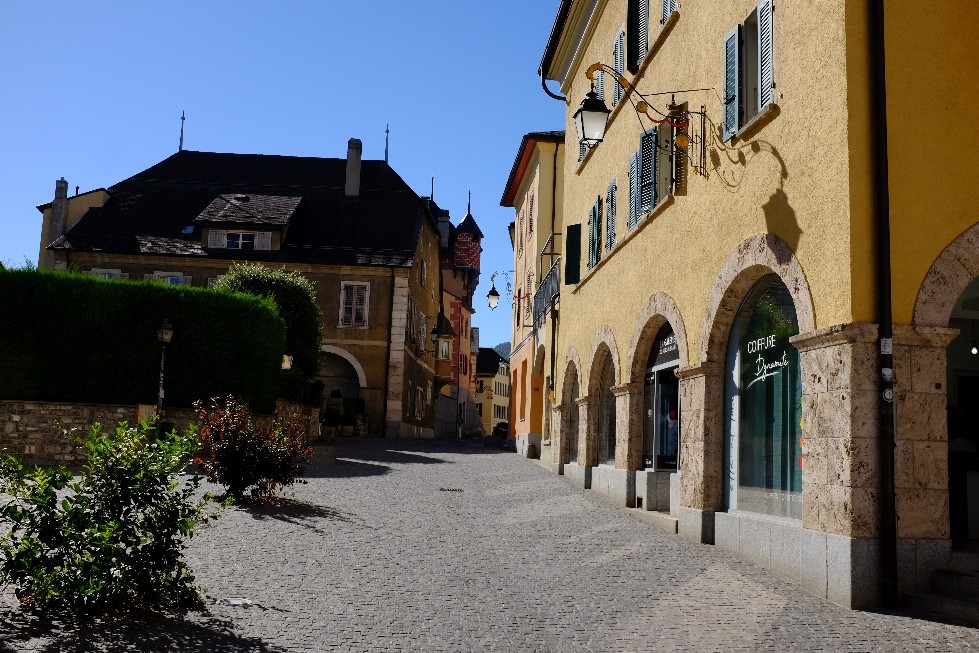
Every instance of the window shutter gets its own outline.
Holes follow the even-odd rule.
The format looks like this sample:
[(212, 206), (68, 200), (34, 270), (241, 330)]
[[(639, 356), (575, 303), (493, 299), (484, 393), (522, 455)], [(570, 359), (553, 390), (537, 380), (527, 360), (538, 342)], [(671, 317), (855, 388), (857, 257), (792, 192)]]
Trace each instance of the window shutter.
[(578, 161), (581, 162), (585, 157), (587, 150), (587, 146), (584, 140), (579, 140), (579, 152)]
[(594, 250), (595, 232), (595, 226), (597, 218), (594, 204), (589, 212), (588, 229), (588, 255), (587, 266), (590, 270), (595, 264)]
[(191, 276), (181, 275), (180, 278), (180, 285), (188, 285), (188, 286), (192, 285), (192, 278)]
[(359, 284), (355, 286), (356, 292), (355, 299), (354, 324), (359, 325), (366, 325), (367, 295), (367, 285)]
[(675, 11), (676, 7), (676, 0), (662, 0), (662, 11), (661, 24), (665, 25), (673, 11)]
[(615, 244), (616, 198), (616, 181), (614, 178), (610, 183), (607, 191), (606, 202), (606, 250), (611, 251)]
[(758, 33), (759, 92), (759, 110), (773, 102), (774, 96), (773, 53), (773, 11), (772, 0), (761, 0), (757, 7)]
[(631, 229), (637, 224), (639, 211), (638, 209), (639, 203), (639, 179), (640, 151), (637, 150), (630, 159), (629, 176), (629, 189), (628, 228)]
[(673, 169), (673, 158), (675, 154), (673, 140), (673, 128), (669, 122), (665, 122), (657, 127), (657, 159), (655, 167), (656, 174), (654, 206), (674, 191)]
[(271, 250), (271, 244), (272, 236), (271, 232), (259, 232), (255, 234), (254, 246), (256, 250)]
[(630, 72), (637, 73), (648, 48), (648, 0), (629, 0), (628, 6), (627, 33), (626, 47), (628, 68)]
[(741, 26), (737, 25), (725, 36), (724, 49), (725, 64), (724, 95), (724, 103), (723, 140), (728, 140), (737, 132), (739, 125), (739, 112), (741, 104), (740, 95), (740, 74), (739, 45), (741, 37)]
[[(622, 76), (624, 69), (624, 51), (625, 31), (621, 30), (616, 38), (613, 50), (614, 69), (617, 76)], [(621, 98), (623, 93), (622, 86), (616, 81), (614, 88), (613, 99), (613, 106), (617, 104)]]
[(209, 231), (208, 242), (208, 247), (213, 248), (226, 248), (226, 232), (223, 230), (215, 230), (213, 229)]
[(656, 161), (655, 162), (657, 133), (655, 127), (642, 135), (640, 143), (640, 161), (639, 180), (640, 178), (637, 218), (643, 213), (650, 211), (654, 205)]
[(353, 323), (354, 307), (354, 286), (349, 284), (343, 286), (342, 296), (341, 319), (341, 326), (349, 326)]
[(572, 224), (567, 226), (567, 230), (565, 240), (565, 249), (566, 259), (564, 268), (565, 270), (565, 285), (574, 285), (580, 282), (581, 224)]
[(529, 197), (528, 224), (528, 233), (533, 235), (534, 229), (534, 219), (535, 197), (532, 192)]
[(604, 81), (605, 75), (604, 71), (599, 70), (596, 74), (595, 87), (595, 91), (598, 98), (604, 100)]

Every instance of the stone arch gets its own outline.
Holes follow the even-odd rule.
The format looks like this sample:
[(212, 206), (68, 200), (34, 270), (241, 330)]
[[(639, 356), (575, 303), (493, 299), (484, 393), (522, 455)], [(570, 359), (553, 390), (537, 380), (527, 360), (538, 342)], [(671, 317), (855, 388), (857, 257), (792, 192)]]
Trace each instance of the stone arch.
[(641, 383), (644, 379), (646, 361), (656, 336), (663, 325), (669, 323), (676, 337), (681, 366), (688, 363), (688, 350), (684, 322), (673, 298), (665, 292), (657, 292), (649, 298), (638, 316), (627, 355), (628, 377), (623, 382)]
[(357, 375), (360, 388), (367, 388), (366, 374), (362, 366), (355, 356), (343, 349), (332, 345), (321, 345), (321, 351), (325, 353), (330, 353), (341, 357), (351, 364)]
[(815, 317), (813, 301), (809, 287), (800, 263), (786, 243), (774, 234), (754, 234), (739, 245), (722, 267), (712, 289), (705, 316), (700, 347), (700, 357), (702, 361), (723, 363), (726, 352), (727, 336), (742, 301), (753, 286), (760, 278), (770, 273), (777, 274), (790, 292), (794, 301), (800, 333), (804, 334), (815, 330)]
[(600, 355), (604, 353), (602, 345), (611, 357), (613, 368), (613, 375), (616, 382), (621, 382), (621, 373), (618, 352), (614, 336), (611, 329), (607, 324), (603, 324), (594, 337), (592, 345), (588, 374), (588, 394), (592, 395), (601, 373), (600, 365), (596, 371), (596, 363), (604, 362)]
[(948, 326), (953, 308), (961, 295), (969, 285), (979, 274), (979, 222), (961, 234), (941, 252), (929, 269), (919, 289), (914, 308), (912, 323), (916, 326), (933, 326), (944, 327)]
[(566, 405), (571, 398), (571, 393), (576, 384), (580, 394), (581, 382), (581, 362), (576, 347), (572, 346), (567, 353), (565, 361), (561, 398), (561, 403)]

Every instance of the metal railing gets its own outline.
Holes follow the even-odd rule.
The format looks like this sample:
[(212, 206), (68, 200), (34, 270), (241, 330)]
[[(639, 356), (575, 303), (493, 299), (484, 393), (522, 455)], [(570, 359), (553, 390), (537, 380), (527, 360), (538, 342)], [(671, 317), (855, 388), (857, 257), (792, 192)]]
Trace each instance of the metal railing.
[(560, 259), (556, 260), (542, 280), (534, 294), (533, 307), (533, 315), (535, 328), (543, 322), (544, 316), (555, 300), (559, 297), (560, 291)]

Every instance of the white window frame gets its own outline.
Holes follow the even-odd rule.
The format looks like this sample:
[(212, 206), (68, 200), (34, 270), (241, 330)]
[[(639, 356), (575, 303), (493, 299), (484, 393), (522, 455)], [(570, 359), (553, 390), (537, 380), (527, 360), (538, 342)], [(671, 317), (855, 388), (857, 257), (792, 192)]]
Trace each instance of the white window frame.
[[(235, 230), (223, 230), (211, 229), (208, 235), (208, 247), (220, 249), (231, 249), (245, 251), (267, 251), (271, 250), (272, 233), (263, 231)], [(243, 237), (251, 236), (252, 247), (241, 247)], [(238, 246), (234, 247), (229, 246), (229, 236), (238, 236)]]
[[(362, 281), (342, 281), (340, 285), (338, 323), (338, 328), (369, 328), (370, 288), (370, 283)], [(357, 302), (357, 287), (364, 287), (363, 302)], [(351, 288), (352, 302), (348, 304), (347, 297), (347, 287)], [(358, 304), (360, 304), (361, 320), (357, 319)], [(345, 316), (349, 304), (349, 317)]]

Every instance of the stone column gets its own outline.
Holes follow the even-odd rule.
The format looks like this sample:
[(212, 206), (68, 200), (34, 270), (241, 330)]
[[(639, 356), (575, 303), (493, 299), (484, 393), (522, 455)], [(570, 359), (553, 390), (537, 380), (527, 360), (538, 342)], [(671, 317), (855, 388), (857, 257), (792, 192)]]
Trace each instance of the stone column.
[(643, 385), (638, 383), (625, 383), (610, 388), (615, 399), (616, 423), (616, 446), (615, 467), (619, 469), (637, 470), (642, 467), (642, 400)]
[(713, 543), (713, 513), (723, 507), (723, 405), (722, 365), (712, 362), (702, 362), (679, 368), (676, 373), (680, 381), (680, 476), (679, 531), (681, 535), (697, 541)]
[(896, 326), (894, 330), (895, 416), (895, 480), (898, 546), (899, 582), (902, 592), (928, 589), (933, 570), (949, 565), (950, 550), (947, 397), (947, 347), (958, 334), (958, 330), (949, 328)]
[(597, 422), (598, 416), (595, 407), (596, 401), (590, 395), (576, 399), (578, 413), (578, 451), (574, 452), (573, 459), (583, 466), (596, 466), (598, 462)]
[(815, 531), (854, 538), (870, 538), (878, 535), (878, 498), (879, 488), (878, 433), (877, 324), (854, 323), (835, 326), (795, 336), (790, 341), (800, 352), (800, 364), (803, 381), (802, 429), (803, 447), (803, 527)]
[(567, 439), (570, 419), (570, 415), (566, 415), (570, 410), (563, 404), (559, 404), (551, 407), (551, 439), (552, 463), (560, 465), (569, 462), (568, 455), (565, 453), (568, 448)]

